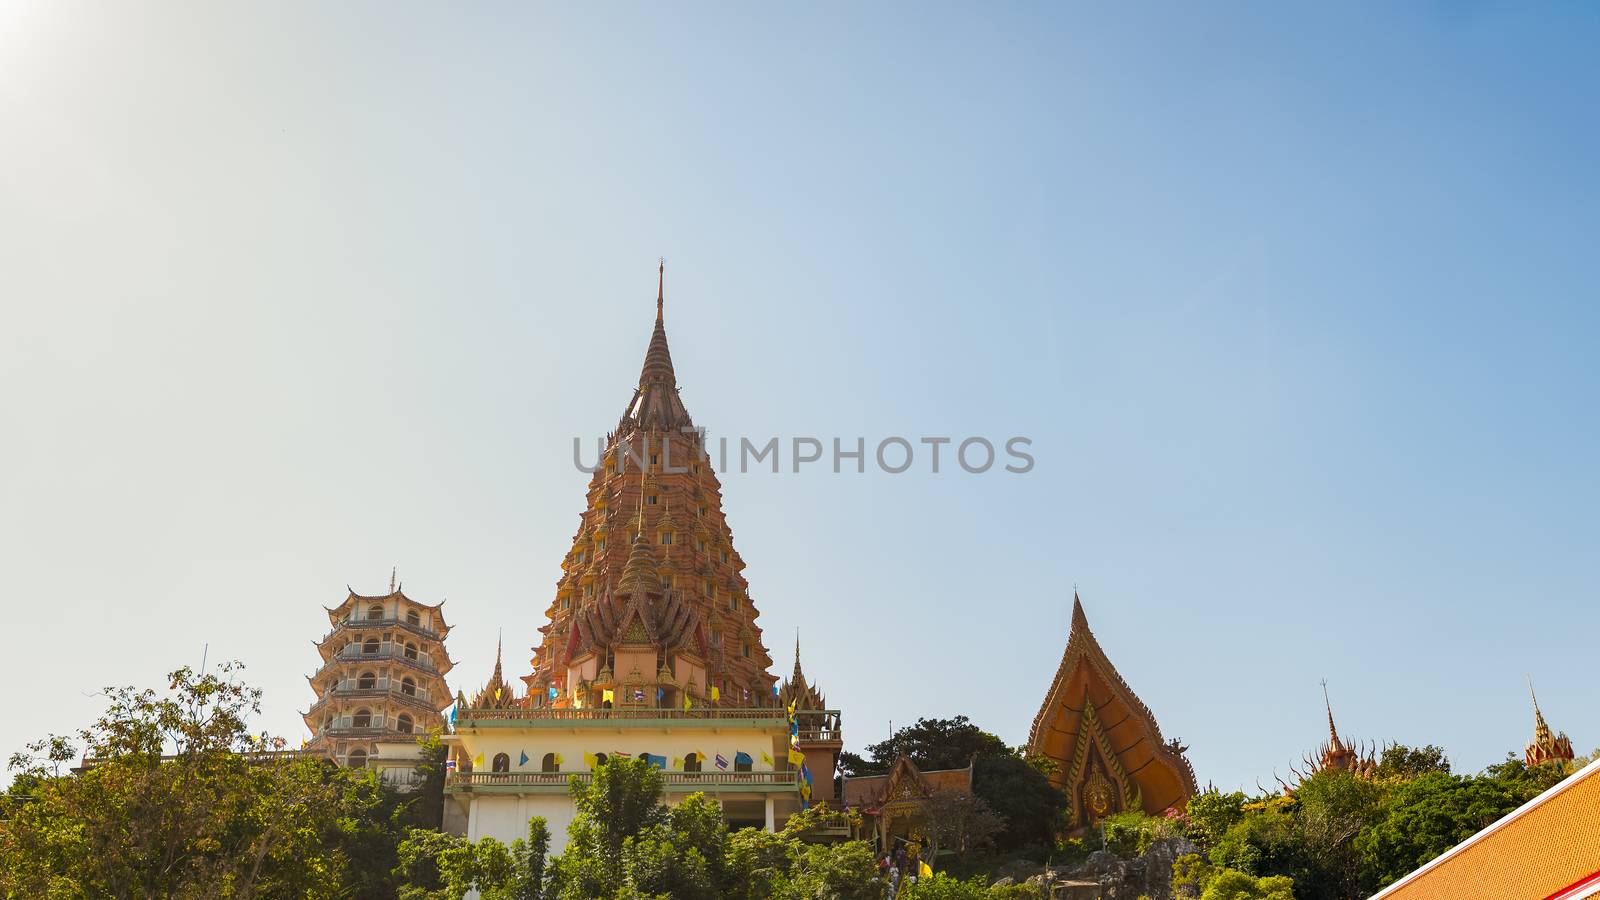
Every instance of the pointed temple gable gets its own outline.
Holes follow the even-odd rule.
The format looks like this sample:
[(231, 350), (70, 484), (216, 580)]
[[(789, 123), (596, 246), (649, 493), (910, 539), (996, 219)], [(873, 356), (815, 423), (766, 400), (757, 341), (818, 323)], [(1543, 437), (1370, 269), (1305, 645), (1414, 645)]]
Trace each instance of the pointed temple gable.
[(592, 708), (605, 705), (677, 708), (691, 706), (755, 707), (776, 705), (770, 655), (763, 645), (755, 607), (722, 509), (720, 481), (705, 458), (690, 416), (680, 397), (664, 324), (664, 265), (658, 283), (657, 313), (636, 389), (608, 441), (602, 467), (592, 475), (575, 537), (564, 561), (525, 683), (528, 706)]
[(1177, 741), (1165, 742), (1155, 719), (1114, 668), (1090, 630), (1081, 603), (1075, 591), (1071, 627), (1063, 659), (1032, 726), (1028, 744), (1030, 752), (1051, 758), (1059, 766), (1051, 781), (1069, 794), (1068, 827), (1084, 828), (1112, 813), (1137, 809), (1156, 816), (1171, 808), (1182, 809), (1197, 790), (1193, 771)]

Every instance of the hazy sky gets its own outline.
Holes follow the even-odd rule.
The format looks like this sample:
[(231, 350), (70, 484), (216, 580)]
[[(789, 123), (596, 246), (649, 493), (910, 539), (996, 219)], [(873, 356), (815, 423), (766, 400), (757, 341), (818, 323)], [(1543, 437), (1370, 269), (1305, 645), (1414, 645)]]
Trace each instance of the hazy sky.
[(1103, 646), (1170, 736), (1184, 739), (1201, 782), (1254, 787), (1326, 739), (1320, 679), (1348, 738), (1442, 743), (1461, 769), (1482, 768), (1530, 738), (1529, 673), (1548, 718), (1584, 752), (1600, 743), (1597, 388), (1600, 107), (1594, 6), (1485, 4), (856, 6), (0, 3), (0, 570), (10, 702), (0, 723), (0, 753), (93, 719), (105, 684), (153, 685), (178, 665), (238, 657), (266, 692), (266, 726), (299, 740), (327, 605), (385, 589), (394, 565), (410, 596), (447, 603), (454, 688), (481, 684), (503, 626), (510, 674), (522, 674), (584, 502), (570, 441), (614, 426), (635, 384), (653, 316), (656, 256), (667, 256), (667, 326), (685, 404), (714, 434), (1033, 438), (1032, 472), (726, 475), (726, 508), (780, 675), (800, 624), (805, 658), (857, 749), (916, 717), (965, 713), (1011, 742), (1022, 742), (1064, 648), (1074, 583)]

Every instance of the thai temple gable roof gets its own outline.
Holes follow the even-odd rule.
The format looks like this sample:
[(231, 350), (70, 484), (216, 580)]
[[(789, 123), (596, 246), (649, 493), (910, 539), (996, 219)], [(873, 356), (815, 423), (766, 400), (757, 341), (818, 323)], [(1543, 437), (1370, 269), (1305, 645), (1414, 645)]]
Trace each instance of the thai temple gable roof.
[[(1063, 657), (1029, 732), (1029, 750), (1056, 760), (1061, 767), (1052, 779), (1071, 793), (1084, 787), (1065, 783), (1074, 773), (1086, 779), (1096, 771), (1091, 758), (1104, 753), (1096, 748), (1082, 766), (1073, 767), (1074, 759), (1087, 749), (1086, 739), (1098, 748), (1109, 747), (1116, 758), (1108, 761), (1112, 770), (1125, 771), (1132, 782), (1122, 796), (1137, 796), (1146, 813), (1159, 814), (1168, 808), (1181, 808), (1198, 790), (1193, 770), (1178, 741), (1165, 741), (1154, 716), (1118, 672), (1091, 631), (1078, 594), (1074, 591), (1071, 625)], [(1100, 715), (1093, 721), (1086, 721), (1092, 705)]]

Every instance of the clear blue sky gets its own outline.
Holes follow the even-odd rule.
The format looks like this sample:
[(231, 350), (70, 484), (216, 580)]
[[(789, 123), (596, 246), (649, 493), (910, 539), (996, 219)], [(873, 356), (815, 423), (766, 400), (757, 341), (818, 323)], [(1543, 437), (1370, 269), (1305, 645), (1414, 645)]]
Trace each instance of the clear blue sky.
[(1030, 475), (728, 475), (725, 503), (780, 674), (805, 607), (832, 621), (803, 633), (807, 667), (843, 713), (853, 749), (916, 717), (966, 713), (1013, 743), (1023, 740), (1064, 645), (1074, 583), (1103, 645), (1168, 733), (1186, 741), (1201, 782), (1253, 787), (1324, 740), (1322, 677), (1347, 737), (1442, 743), (1462, 769), (1493, 763), (1532, 734), (1524, 675), (1534, 676), (1547, 717), (1585, 752), (1599, 743), (1596, 423), (1600, 124), (1593, 6), (1475, 3), (1104, 8), (1086, 5), (612, 6), (0, 4), (0, 547), (9, 703), (0, 751), (92, 719), (107, 683), (155, 684), (177, 664), (240, 657), (266, 690), (266, 725), (298, 738), (326, 605), (386, 586), (393, 565), (412, 596), (448, 600), (455, 687), (486, 678), (499, 627), (520, 675), (583, 504), (569, 441), (614, 425), (637, 376), (653, 312), (656, 256), (668, 261), (668, 326), (684, 398), (699, 422), (733, 435), (1031, 435), (1038, 464)]

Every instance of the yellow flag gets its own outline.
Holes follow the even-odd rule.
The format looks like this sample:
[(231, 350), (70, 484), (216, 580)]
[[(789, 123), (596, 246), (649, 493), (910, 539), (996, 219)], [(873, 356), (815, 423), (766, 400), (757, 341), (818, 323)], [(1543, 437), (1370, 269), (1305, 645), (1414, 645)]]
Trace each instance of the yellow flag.
[(583, 761), (586, 766), (592, 769), (596, 766), (596, 757), (591, 753), (585, 751), (583, 754)]
[(556, 766), (562, 765), (564, 761), (562, 754), (558, 753), (553, 753), (553, 760)]
[(612, 689), (604, 689), (602, 695), (604, 702), (614, 702), (614, 693)]
[(481, 751), (473, 760), (473, 764), (475, 768), (480, 767), (484, 764), (484, 756)]
[(499, 700), (501, 696), (502, 690), (501, 688), (497, 688), (494, 695), (496, 700)]
[(692, 705), (690, 697), (687, 692), (683, 696), (683, 711), (689, 711)]
[(788, 716), (792, 718), (795, 712), (795, 704), (792, 702), (786, 706)]
[(930, 878), (934, 875), (933, 871), (926, 861), (919, 861), (919, 877)]
[(760, 753), (760, 759), (762, 763), (769, 765), (773, 765), (774, 761), (770, 754), (763, 750)]
[(788, 760), (790, 764), (797, 766), (803, 765), (806, 760), (805, 755), (799, 751), (791, 748), (788, 753)]
[(683, 761), (681, 757), (673, 756), (670, 762), (670, 768), (674, 770), (681, 770), (683, 765)]
[(713, 701), (720, 701), (720, 692), (718, 686), (712, 686), (710, 690), (710, 699)]

